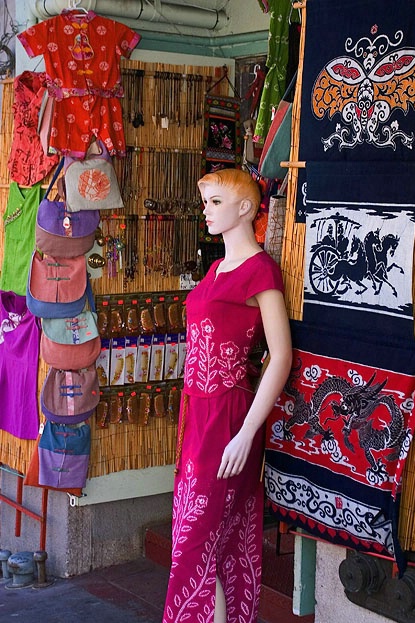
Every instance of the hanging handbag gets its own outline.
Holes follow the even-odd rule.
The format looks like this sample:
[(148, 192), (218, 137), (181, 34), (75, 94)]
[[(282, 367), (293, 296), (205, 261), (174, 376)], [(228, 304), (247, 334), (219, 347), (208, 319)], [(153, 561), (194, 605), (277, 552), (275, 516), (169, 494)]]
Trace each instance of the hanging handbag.
[(49, 185), (44, 197), (39, 205), (36, 221), (35, 236), (37, 248), (44, 253), (52, 256), (57, 255), (61, 257), (74, 257), (85, 254), (93, 247), (95, 239), (95, 232), (100, 222), (100, 214), (98, 210), (94, 210), (72, 213), (67, 210), (64, 198), (60, 199), (50, 200), (48, 196), (63, 166), (63, 158), (62, 158)]
[(33, 315), (42, 318), (68, 318), (77, 316), (84, 308), (86, 300), (87, 275), (86, 264), (86, 259), (84, 255), (73, 258), (59, 258), (40, 254), (36, 249), (32, 255), (29, 271), (26, 295), (27, 306)]
[(112, 210), (124, 207), (116, 175), (109, 152), (101, 141), (95, 141), (91, 145), (84, 159), (80, 160), (65, 155), (64, 161), (66, 196), (66, 207), (68, 211), (73, 212), (84, 210)]
[(91, 444), (90, 426), (86, 424), (72, 426), (46, 421), (38, 444), (39, 466), (39, 485), (61, 489), (74, 488), (83, 488), (86, 484)]
[(97, 373), (94, 365), (87, 368), (78, 370), (63, 370), (50, 368), (42, 386), (41, 395), (41, 409), (46, 419), (60, 423), (75, 424), (87, 420), (93, 413), (100, 399), (100, 393)]
[(87, 294), (91, 310), (84, 310), (78, 315), (72, 318), (42, 318), (42, 331), (40, 343), (40, 355), (49, 366), (64, 370), (74, 370), (88, 367), (95, 363), (101, 351), (101, 340), (98, 332), (97, 319), (92, 290), (88, 280)]
[[(24, 486), (43, 487), (39, 483), (39, 445), (41, 434), (39, 434), (32, 450), (30, 460), (23, 481)], [(63, 490), (69, 494), (77, 497), (81, 497), (82, 493), (82, 488), (78, 487), (62, 487), (58, 490)], [(48, 487), (47, 488), (55, 489), (55, 487)]]

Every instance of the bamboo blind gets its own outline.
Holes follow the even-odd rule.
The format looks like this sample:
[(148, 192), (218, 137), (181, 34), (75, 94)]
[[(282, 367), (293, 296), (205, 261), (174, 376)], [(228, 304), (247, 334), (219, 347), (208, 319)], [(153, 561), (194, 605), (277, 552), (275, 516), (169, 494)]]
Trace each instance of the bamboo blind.
[[(147, 196), (151, 172), (150, 167), (150, 149), (202, 151), (204, 116), (203, 102), (200, 108), (198, 123), (185, 126), (170, 125), (168, 130), (155, 125), (152, 120), (154, 113), (155, 72), (181, 73), (184, 78), (188, 75), (199, 75), (203, 77), (203, 85), (206, 90), (220, 77), (220, 68), (199, 66), (146, 63), (139, 61), (123, 61), (122, 69), (144, 69), (143, 106), (144, 127), (135, 128), (130, 124), (126, 126), (126, 143), (136, 149), (135, 168), (140, 167), (140, 182), (141, 192), (127, 202), (124, 209), (119, 211), (118, 215), (129, 214), (145, 215), (144, 200)], [(169, 421), (167, 417), (159, 418), (151, 417), (147, 425), (140, 426), (131, 424), (111, 424), (105, 429), (99, 428), (94, 417), (90, 419), (91, 429), (91, 454), (89, 468), (89, 477), (101, 476), (115, 471), (144, 468), (174, 463), (177, 426)], [(108, 277), (104, 271), (102, 277), (91, 280), (94, 294), (110, 294), (134, 292), (167, 291), (179, 289), (179, 278), (175, 276), (163, 276), (157, 272), (146, 273), (143, 263), (144, 241), (143, 220), (138, 220), (138, 269), (134, 279), (126, 282), (121, 271), (114, 277)], [(0, 165), (0, 219), (6, 211), (10, 180), (7, 163), (13, 137), (13, 80), (6, 80), (2, 82), (2, 103), (0, 137), (1, 152)], [(21, 473), (26, 473), (35, 444), (34, 440), (20, 440), (0, 429), (0, 462)], [(48, 369), (40, 358), (38, 378), (38, 397)], [(3, 258), (4, 242), (4, 227), (0, 227), (0, 267)], [(227, 94), (227, 81), (223, 81), (215, 89), (214, 94)], [(186, 108), (186, 92), (184, 88), (180, 94), (182, 107)], [(119, 163), (115, 160), (115, 169), (119, 172)]]
[[(290, 166), (288, 174), (287, 197), (287, 205), (281, 261), (281, 267), (283, 275), (285, 288), (285, 298), (288, 314), (293, 320), (302, 320), (304, 269), (305, 231), (305, 224), (295, 222), (295, 211), (297, 191), (298, 168)], [(305, 29), (306, 11), (302, 10), (302, 25), (300, 41), (298, 74), (292, 112), (292, 125), (290, 162), (298, 162), (300, 129), (301, 95), (305, 38)]]

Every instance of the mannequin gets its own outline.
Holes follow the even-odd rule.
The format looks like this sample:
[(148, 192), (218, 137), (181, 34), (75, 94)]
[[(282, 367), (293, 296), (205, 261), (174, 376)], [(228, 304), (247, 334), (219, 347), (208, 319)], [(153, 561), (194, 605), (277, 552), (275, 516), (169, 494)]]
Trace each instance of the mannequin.
[[(264, 444), (264, 423), (284, 385), (291, 367), (291, 344), (288, 320), (284, 304), (282, 276), (279, 267), (256, 242), (252, 224), (260, 203), (259, 186), (246, 171), (226, 169), (205, 175), (198, 183), (204, 205), (206, 224), (211, 235), (222, 234), (226, 257), (213, 263), (204, 279), (187, 297), (188, 339), (183, 397), (179, 425), (173, 515), (173, 541), (172, 564), (163, 623), (177, 622), (189, 613), (189, 619), (221, 623), (236, 620), (242, 623), (254, 623), (257, 619), (261, 582), (262, 523), (263, 519), (263, 486), (261, 480)], [(248, 379), (248, 356), (253, 347), (265, 336), (270, 360), (255, 394)]]

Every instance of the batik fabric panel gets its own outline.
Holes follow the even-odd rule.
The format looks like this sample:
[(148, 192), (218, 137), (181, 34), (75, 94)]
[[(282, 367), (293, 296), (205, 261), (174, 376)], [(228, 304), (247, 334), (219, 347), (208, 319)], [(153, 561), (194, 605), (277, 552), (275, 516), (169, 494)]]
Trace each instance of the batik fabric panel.
[[(414, 142), (415, 113), (413, 93), (415, 77), (415, 16), (412, 0), (397, 0), (391, 12), (389, 0), (353, 0), (346, 2), (339, 0), (308, 0), (301, 105), (299, 160), (316, 161), (324, 163), (336, 161), (348, 162), (413, 161), (415, 157)], [(304, 222), (304, 215), (301, 211), (302, 195), (297, 193), (297, 215), (299, 221)]]
[(304, 319), (317, 325), (322, 322), (322, 316), (330, 319), (333, 326), (354, 326), (378, 335), (378, 339), (387, 342), (391, 336), (395, 336), (413, 341), (413, 314), (412, 291), (413, 252), (415, 209), (415, 193), (413, 186), (415, 163), (331, 163), (325, 164), (310, 162), (308, 166), (304, 294)]
[[(397, 348), (380, 344), (375, 336), (351, 335), (347, 332), (324, 327), (318, 330), (303, 323), (293, 323), (294, 360), (290, 378), (268, 421), (265, 481), (268, 502), (274, 514), (291, 525), (303, 527), (310, 533), (335, 543), (365, 551), (401, 557), (397, 533), (401, 477), (414, 429), (415, 354), (411, 344), (402, 344)], [(367, 362), (374, 356), (379, 364), (374, 366)]]

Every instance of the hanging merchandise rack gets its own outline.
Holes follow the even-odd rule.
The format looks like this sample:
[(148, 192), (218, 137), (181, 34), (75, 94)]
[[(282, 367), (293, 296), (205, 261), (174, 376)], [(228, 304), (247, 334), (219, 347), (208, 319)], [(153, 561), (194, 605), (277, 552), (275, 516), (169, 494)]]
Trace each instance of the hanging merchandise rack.
[[(166, 293), (178, 290), (180, 270), (195, 274), (197, 263), (197, 234), (200, 209), (196, 183), (201, 174), (201, 156), (203, 141), (203, 100), (205, 92), (218, 76), (218, 69), (213, 67), (173, 65), (122, 60), (122, 79), (126, 94), (122, 101), (127, 149), (127, 157), (113, 159), (125, 207), (114, 212), (102, 213), (93, 251), (102, 265), (91, 279), (95, 295), (99, 297), (113, 293), (122, 293), (121, 298), (144, 292)], [(133, 469), (173, 463), (178, 423), (172, 418), (160, 416), (168, 412), (168, 405), (163, 411), (161, 398), (155, 402), (156, 382), (148, 392), (152, 414), (146, 424), (129, 421), (127, 416), (122, 427), (110, 423), (107, 428), (101, 428), (95, 416), (91, 418), (92, 442), (89, 477), (99, 476), (123, 469)], [(34, 446), (34, 441), (20, 440), (18, 449), (13, 438), (4, 431), (0, 431), (0, 461), (23, 473), (27, 472)], [(168, 83), (173, 90), (173, 105), (169, 111), (169, 128), (163, 128), (153, 123), (155, 87), (161, 80), (159, 72), (167, 72)], [(3, 81), (3, 101), (0, 137), (3, 153), (9, 153), (13, 128), (13, 80)], [(4, 158), (0, 170), (0, 213), (6, 210), (10, 179)], [(120, 386), (117, 391), (123, 393), (125, 409), (134, 402), (136, 396), (130, 397), (128, 386)], [(40, 360), (38, 378), (39, 396), (48, 370)], [(156, 241), (155, 249), (146, 253), (145, 239), (150, 236), (150, 228)], [(227, 94), (229, 84), (223, 79), (216, 88), (219, 93)], [(146, 198), (155, 202), (155, 210), (145, 206)], [(0, 250), (4, 232), (0, 227)], [(180, 389), (180, 379), (173, 385)]]

